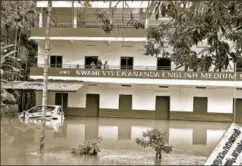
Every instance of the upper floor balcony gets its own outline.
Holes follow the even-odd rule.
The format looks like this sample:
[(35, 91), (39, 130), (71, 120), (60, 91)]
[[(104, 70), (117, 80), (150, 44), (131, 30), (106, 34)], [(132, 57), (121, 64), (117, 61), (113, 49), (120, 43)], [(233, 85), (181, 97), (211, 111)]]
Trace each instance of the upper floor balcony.
[[(148, 16), (146, 12), (146, 7), (142, 8), (139, 6), (137, 6), (133, 8), (115, 8), (115, 10), (109, 10), (104, 8), (100, 10), (100, 8), (95, 6), (90, 8), (85, 9), (76, 7), (71, 7), (73, 8), (66, 6), (65, 8), (64, 6), (60, 7), (52, 8), (51, 15), (51, 19), (50, 21), (51, 27), (60, 28), (90, 28), (88, 27), (95, 28), (100, 27), (102, 26), (102, 22), (97, 18), (96, 13), (101, 11), (103, 13), (109, 18), (114, 27), (125, 28), (129, 28), (134, 27), (134, 26), (130, 24), (131, 16), (131, 12), (132, 14), (132, 19), (141, 23), (144, 24), (144, 28), (148, 28), (146, 27), (151, 26), (157, 25), (157, 24), (162, 22), (170, 19), (167, 17), (161, 17), (157, 21), (153, 15), (149, 17)], [(39, 10), (38, 15), (39, 13), (38, 21), (39, 23), (38, 28), (42, 28), (45, 27), (47, 14), (46, 16), (46, 7), (41, 7)]]

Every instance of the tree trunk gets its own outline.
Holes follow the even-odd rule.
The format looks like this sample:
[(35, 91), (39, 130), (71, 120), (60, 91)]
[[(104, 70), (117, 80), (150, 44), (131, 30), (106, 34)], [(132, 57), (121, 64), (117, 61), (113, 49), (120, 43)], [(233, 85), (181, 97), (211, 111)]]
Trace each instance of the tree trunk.
[(40, 151), (43, 155), (44, 150), (45, 138), (45, 121), (46, 117), (47, 99), (48, 101), (47, 94), (48, 76), (48, 65), (49, 61), (50, 47), (50, 40), (49, 42), (50, 34), (50, 22), (51, 4), (51, 0), (48, 0), (48, 11), (47, 15), (46, 30), (45, 46), (45, 50), (44, 67), (44, 77), (43, 88), (42, 109), (42, 122), (40, 140)]

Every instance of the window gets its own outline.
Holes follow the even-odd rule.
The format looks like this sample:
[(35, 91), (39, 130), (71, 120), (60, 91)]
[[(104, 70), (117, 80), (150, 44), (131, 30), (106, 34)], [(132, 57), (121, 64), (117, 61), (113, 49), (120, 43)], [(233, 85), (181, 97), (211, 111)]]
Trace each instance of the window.
[(62, 56), (50, 56), (50, 67), (53, 68), (62, 68)]
[(127, 111), (132, 110), (132, 95), (119, 95), (119, 109), (125, 111)]
[(64, 107), (67, 107), (68, 105), (68, 93), (56, 93), (55, 96), (55, 105), (60, 105)]
[(236, 68), (236, 72), (242, 72), (242, 62), (238, 63), (237, 62)]
[[(27, 112), (29, 113), (41, 113), (42, 111), (42, 106), (37, 106), (35, 107), (34, 107)], [(47, 106), (47, 108), (46, 112), (50, 112), (54, 110), (55, 108), (56, 107)]]
[(121, 57), (121, 69), (133, 69), (133, 57)]
[(166, 58), (157, 58), (157, 70), (171, 70), (171, 63), (170, 59)]
[(98, 56), (86, 56), (85, 59), (85, 68), (92, 68), (91, 63), (93, 62), (96, 66), (98, 61)]

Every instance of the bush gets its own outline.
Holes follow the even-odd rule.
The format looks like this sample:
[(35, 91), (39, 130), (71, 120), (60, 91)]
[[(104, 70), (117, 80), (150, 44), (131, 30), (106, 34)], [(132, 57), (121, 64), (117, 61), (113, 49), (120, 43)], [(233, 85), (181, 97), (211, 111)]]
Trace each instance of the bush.
[(102, 140), (102, 138), (100, 137), (96, 139), (94, 139), (86, 140), (83, 145), (79, 145), (77, 149), (73, 148), (71, 153), (75, 155), (97, 155), (98, 153), (99, 151), (100, 153), (100, 148), (99, 146)]
[(150, 147), (155, 150), (156, 154), (156, 159), (161, 159), (162, 155), (162, 152), (169, 153), (172, 151), (172, 146), (166, 145), (167, 141), (165, 134), (156, 129), (151, 129), (153, 130), (148, 130), (147, 132), (143, 132), (142, 138), (136, 138), (136, 143), (142, 147), (145, 148)]

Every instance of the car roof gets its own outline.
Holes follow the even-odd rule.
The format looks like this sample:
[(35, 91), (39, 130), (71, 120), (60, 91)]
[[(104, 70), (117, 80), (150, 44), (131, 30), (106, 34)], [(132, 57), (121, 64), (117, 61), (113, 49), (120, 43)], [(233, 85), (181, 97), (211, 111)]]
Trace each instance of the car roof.
[[(53, 107), (63, 107), (59, 105), (47, 105), (48, 108), (48, 106)], [(42, 105), (35, 105), (38, 106), (44, 106)]]

